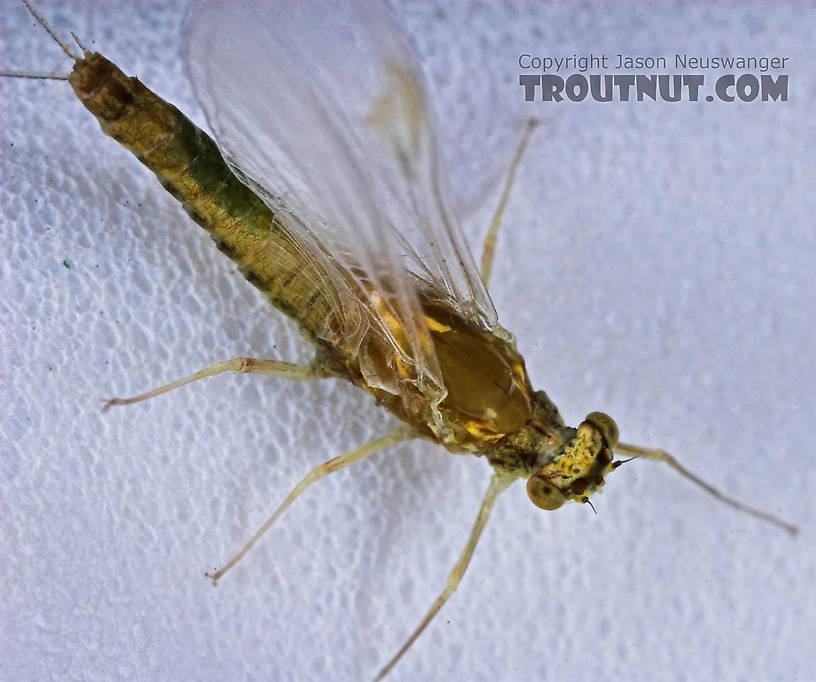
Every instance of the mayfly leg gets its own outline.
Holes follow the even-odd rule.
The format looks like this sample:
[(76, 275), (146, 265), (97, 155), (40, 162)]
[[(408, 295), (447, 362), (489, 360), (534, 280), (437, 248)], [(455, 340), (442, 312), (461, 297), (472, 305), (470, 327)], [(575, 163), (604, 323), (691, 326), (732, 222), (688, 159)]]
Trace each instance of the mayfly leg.
[(671, 455), (663, 450), (647, 448), (619, 442), (614, 448), (616, 452), (628, 455), (634, 458), (641, 458), (666, 463), (674, 470), (706, 491), (715, 498), (733, 508), (737, 510), (748, 514), (779, 527), (792, 535), (797, 534), (798, 528), (765, 511), (754, 508), (726, 495), (694, 474), (682, 465)]
[(497, 238), (503, 216), (515, 178), (517, 169), (527, 146), (533, 130), (538, 124), (537, 119), (530, 119), (525, 123), (520, 140), (510, 163), (500, 199), (492, 218), (487, 234), (484, 240), (481, 261), (481, 273), (483, 281), (487, 285), (491, 276)]
[(419, 625), (399, 650), (392, 658), (380, 671), (375, 679), (376, 682), (384, 678), (421, 634), (441, 608), (456, 590), (468, 566), (481, 535), (488, 520), (497, 497), (502, 492), (516, 479), (514, 475), (499, 471), (495, 471), (483, 498), (475, 521), (464, 549), (449, 575), (445, 588), (435, 601)]
[(228, 561), (224, 567), (212, 573), (205, 573), (215, 586), (218, 580), (240, 560), (269, 529), (302, 493), (311, 485), (329, 474), (344, 468), (381, 450), (403, 441), (417, 437), (417, 432), (411, 427), (403, 426), (350, 452), (335, 457), (311, 469), (295, 486), (269, 518), (240, 550)]
[(115, 398), (104, 400), (103, 412), (113, 406), (133, 404), (155, 397), (196, 381), (230, 371), (239, 374), (259, 374), (295, 380), (308, 380), (330, 376), (315, 363), (307, 365), (299, 365), (286, 362), (245, 357), (238, 356), (227, 361), (218, 362), (188, 376), (139, 395), (128, 398)]

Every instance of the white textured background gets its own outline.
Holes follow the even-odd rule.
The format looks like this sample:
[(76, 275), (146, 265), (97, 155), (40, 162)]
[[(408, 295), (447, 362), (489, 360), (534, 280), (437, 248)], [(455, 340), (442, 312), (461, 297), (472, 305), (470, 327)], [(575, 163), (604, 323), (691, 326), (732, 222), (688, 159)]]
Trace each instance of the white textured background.
[[(503, 323), (516, 334), (535, 384), (546, 389), (573, 425), (594, 408), (614, 415), (626, 440), (667, 448), (711, 481), (802, 526), (798, 540), (719, 505), (669, 471), (650, 463), (631, 463), (610, 478), (595, 515), (579, 504), (549, 514), (533, 508), (519, 484), (502, 497), (461, 590), (395, 671), (393, 680), (814, 680), (816, 460), (813, 436), (816, 310), (814, 4), (710, 5), (409, 6), (397, 12), (430, 75), (454, 175), (478, 190), (508, 156), (518, 115), (535, 113), (544, 119), (508, 209), (492, 290)], [(104, 137), (64, 83), (2, 80), (2, 518), (0, 676), (4, 680), (366, 680), (393, 653), (439, 591), (465, 537), (489, 473), (485, 463), (416, 443), (392, 449), (314, 487), (217, 590), (201, 576), (241, 545), (306, 468), (385, 431), (390, 423), (361, 391), (335, 382), (301, 385), (254, 377), (224, 376), (133, 408), (100, 413), (100, 398), (140, 391), (236, 353), (305, 361), (310, 351), (291, 324), (268, 306), (126, 152)], [(790, 102), (763, 104), (522, 104), (515, 59), (525, 53), (761, 54), (790, 56)], [(63, 35), (71, 29), (181, 108), (197, 115), (177, 56), (183, 5), (40, 4)], [(18, 5), (3, 3), (1, 67), (67, 70), (66, 60)], [(475, 245), (487, 215), (481, 211), (469, 232)]]

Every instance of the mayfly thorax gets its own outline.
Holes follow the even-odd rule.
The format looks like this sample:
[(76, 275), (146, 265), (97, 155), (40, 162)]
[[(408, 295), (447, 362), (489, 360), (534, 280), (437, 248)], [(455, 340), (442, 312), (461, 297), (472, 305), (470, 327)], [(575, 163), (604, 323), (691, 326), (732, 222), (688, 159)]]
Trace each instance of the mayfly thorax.
[[(271, 7), (200, 6), (188, 28), (186, 55), (190, 76), (218, 143), (167, 102), (98, 53), (62, 46), (75, 60), (68, 81), (82, 104), (97, 118), (104, 133), (121, 143), (155, 174), (161, 184), (275, 307), (293, 319), (315, 348), (314, 360), (306, 365), (243, 356), (221, 361), (188, 377), (136, 397), (110, 400), (105, 407), (139, 402), (197, 380), (229, 371), (303, 380), (343, 378), (362, 388), (404, 423), (394, 431), (310, 470), (245, 546), (211, 578), (215, 583), (237, 562), (307, 487), (321, 478), (386, 447), (415, 437), (434, 441), (454, 453), (484, 457), (494, 471), (469, 538), (445, 588), (411, 636), (377, 676), (383, 677), (417, 638), (459, 584), (498, 495), (518, 478), (525, 479), (528, 497), (538, 507), (552, 511), (571, 501), (586, 503), (621, 462), (613, 454), (663, 461), (725, 503), (793, 532), (793, 526), (727, 497), (689, 472), (667, 453), (619, 442), (617, 424), (602, 412), (590, 412), (576, 428), (567, 426), (547, 394), (534, 389), (512, 336), (500, 327), (486, 289), (502, 212), (533, 124), (525, 127), (477, 269), (445, 196), (446, 185), (423, 87), (410, 52), (382, 8), (369, 5), (335, 7), (336, 16), (309, 23), (307, 13), (292, 11), (273, 20)], [(292, 66), (312, 48), (317, 63), (329, 70), (314, 82), (300, 79)], [(328, 40), (325, 30), (335, 19), (344, 27)], [(353, 42), (355, 55), (347, 64), (340, 58)], [(253, 69), (240, 70), (246, 55), (253, 55)]]

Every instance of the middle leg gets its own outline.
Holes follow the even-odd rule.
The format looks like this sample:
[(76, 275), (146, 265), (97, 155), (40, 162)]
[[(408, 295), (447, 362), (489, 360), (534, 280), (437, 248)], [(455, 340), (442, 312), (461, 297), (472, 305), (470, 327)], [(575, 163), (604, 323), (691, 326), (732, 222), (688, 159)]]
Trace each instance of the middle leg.
[(357, 449), (331, 459), (313, 468), (295, 486), (269, 518), (240, 550), (227, 563), (224, 567), (212, 573), (205, 573), (215, 586), (218, 580), (240, 560), (269, 529), (302, 493), (311, 485), (326, 476), (366, 457), (378, 451), (417, 436), (417, 432), (410, 427), (403, 426), (380, 438), (373, 440)]
[(517, 148), (512, 158), (500, 199), (491, 221), (483, 246), (481, 261), (481, 274), (486, 286), (489, 282), (492, 271), (492, 266), (498, 234), (504, 213), (515, 178), (517, 169), (530, 138), (532, 132), (538, 123), (537, 119), (529, 119), (525, 125)]

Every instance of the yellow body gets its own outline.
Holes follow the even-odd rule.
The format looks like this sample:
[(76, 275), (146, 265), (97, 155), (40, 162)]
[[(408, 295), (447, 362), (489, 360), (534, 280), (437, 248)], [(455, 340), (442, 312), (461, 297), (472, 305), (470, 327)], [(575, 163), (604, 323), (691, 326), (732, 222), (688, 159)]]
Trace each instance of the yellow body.
[[(417, 628), (376, 679), (382, 679), (417, 638), (460, 583), (497, 496), (516, 478), (526, 478), (528, 498), (538, 507), (553, 511), (569, 501), (585, 502), (603, 486), (606, 475), (621, 462), (613, 462), (613, 448), (630, 455), (662, 461), (731, 506), (795, 532), (795, 528), (770, 515), (732, 500), (691, 474), (667, 453), (619, 443), (617, 426), (609, 416), (594, 411), (576, 428), (566, 426), (554, 404), (543, 391), (533, 391), (524, 363), (509, 333), (499, 327), (487, 329), (455, 309), (456, 301), (440, 302), (440, 296), (416, 282), (418, 302), (401, 324), (389, 302), (391, 283), (375, 285), (351, 272), (355, 265), (333, 269), (333, 256), (319, 243), (304, 243), (285, 226), (294, 216), (279, 221), (269, 205), (280, 205), (260, 189), (268, 204), (252, 190), (252, 182), (234, 173), (211, 138), (170, 105), (100, 55), (86, 52), (75, 64), (69, 80), (81, 102), (98, 118), (104, 132), (124, 145), (144, 163), (198, 224), (209, 232), (221, 250), (236, 263), (244, 276), (267, 296), (274, 306), (295, 320), (316, 349), (315, 361), (307, 367), (267, 360), (234, 358), (135, 398), (109, 401), (109, 405), (137, 402), (225, 370), (244, 371), (254, 362), (256, 372), (303, 379), (329, 375), (344, 378), (372, 393), (376, 401), (408, 425), (315, 467), (298, 483), (261, 528), (226, 565), (208, 576), (216, 583), (239, 560), (307, 487), (328, 474), (409, 437), (422, 436), (442, 445), (452, 452), (484, 456), (495, 470), (466, 545), (443, 590)], [(433, 380), (442, 391), (425, 390), (408, 354), (397, 352), (417, 341), (405, 327), (420, 319), (422, 323), (422, 347), (434, 361)], [(346, 286), (384, 327), (375, 333), (357, 333), (366, 325), (336, 303), (336, 286)], [(498, 224), (494, 221), (487, 238), (482, 273), (488, 273)], [(376, 124), (382, 112), (378, 107), (370, 118)], [(416, 92), (407, 102), (418, 104)]]
[[(211, 234), (220, 249), (237, 264), (247, 280), (264, 292), (276, 307), (294, 319), (317, 348), (316, 364), (322, 373), (345, 378), (373, 393), (376, 400), (421, 434), (456, 452), (486, 456), (494, 468), (519, 477), (535, 477), (534, 489), (527, 488), (534, 502), (546, 508), (556, 508), (535, 495), (553, 489), (559, 505), (568, 499), (584, 500), (603, 483), (604, 474), (611, 468), (611, 458), (601, 451), (613, 446), (596, 423), (585, 422), (578, 430), (565, 426), (554, 405), (543, 392), (533, 392), (522, 358), (505, 330), (487, 331), (472, 325), (452, 308), (428, 299), (421, 302), (447, 395), (438, 406), (411, 383), (409, 371), (389, 360), (391, 354), (381, 336), (370, 334), (363, 339), (364, 349), (347, 339), (330, 301), (330, 293), (314, 259), (309, 259), (269, 208), (228, 166), (212, 139), (175, 108), (97, 53), (87, 53), (76, 61), (69, 80), (80, 100), (98, 119), (104, 132), (121, 143), (156, 174), (162, 185), (181, 202), (186, 212)], [(409, 387), (398, 394), (384, 390), (363, 376), (358, 359), (362, 354), (381, 377), (397, 374), (397, 381)], [(399, 328), (390, 331), (399, 337)]]

